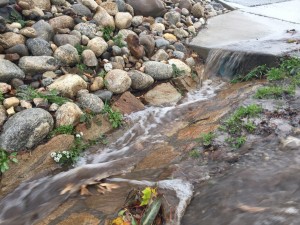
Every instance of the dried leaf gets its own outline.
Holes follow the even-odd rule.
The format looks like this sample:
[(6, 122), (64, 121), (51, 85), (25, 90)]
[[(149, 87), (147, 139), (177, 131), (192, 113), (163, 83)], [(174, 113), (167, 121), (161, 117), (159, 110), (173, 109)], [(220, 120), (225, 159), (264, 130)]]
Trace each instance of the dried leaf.
[(73, 189), (74, 188), (74, 184), (67, 184), (65, 188), (60, 192), (60, 195), (62, 195), (68, 192), (71, 192)]
[(261, 207), (256, 207), (245, 205), (239, 205), (238, 208), (243, 211), (253, 213), (263, 212), (267, 210), (269, 208)]
[(92, 193), (88, 190), (86, 185), (82, 185), (81, 187), (80, 194), (81, 196), (92, 195)]
[(111, 192), (113, 190), (111, 189), (116, 189), (120, 187), (120, 186), (116, 184), (106, 183), (101, 183), (100, 186), (105, 187), (107, 191)]

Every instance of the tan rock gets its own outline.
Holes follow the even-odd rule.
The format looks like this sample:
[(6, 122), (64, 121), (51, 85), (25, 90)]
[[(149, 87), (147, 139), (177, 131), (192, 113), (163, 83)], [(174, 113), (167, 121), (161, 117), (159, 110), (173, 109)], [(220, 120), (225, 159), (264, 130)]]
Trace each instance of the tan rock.
[(59, 107), (55, 114), (56, 120), (56, 127), (62, 126), (65, 125), (76, 125), (80, 122), (80, 118), (83, 113), (79, 107), (74, 103), (70, 102), (68, 102)]
[(118, 29), (125, 29), (130, 27), (132, 21), (132, 17), (133, 18), (131, 14), (127, 12), (118, 12), (115, 16), (115, 24)]
[(102, 77), (96, 77), (90, 87), (90, 91), (94, 92), (95, 91), (102, 89), (104, 86), (104, 81)]
[(14, 46), (20, 44), (25, 44), (26, 39), (23, 35), (14, 33), (15, 32), (7, 32), (5, 33), (0, 35), (0, 45), (1, 45), (6, 49)]
[(32, 108), (32, 104), (29, 102), (25, 100), (20, 100), (20, 106), (27, 109)]
[(99, 5), (93, 0), (81, 0), (82, 4), (89, 8), (90, 10), (95, 11)]
[(7, 109), (12, 108), (10, 107), (15, 107), (19, 105), (20, 101), (18, 98), (14, 97), (9, 97), (11, 98), (6, 98), (3, 102), (3, 106)]
[(177, 37), (174, 35), (169, 33), (165, 33), (163, 36), (165, 39), (172, 43), (176, 42), (177, 41)]
[(99, 6), (93, 18), (96, 21), (97, 25), (104, 28), (105, 27), (113, 27), (111, 28), (115, 29), (115, 25), (114, 18), (110, 15), (109, 15), (105, 9)]
[(110, 71), (109, 71), (105, 77), (105, 85), (109, 91), (114, 92), (112, 93), (118, 94), (122, 93), (126, 91), (130, 88), (131, 84), (131, 80), (126, 71), (125, 71), (118, 69), (114, 69)]
[(0, 91), (2, 94), (9, 93), (7, 92), (11, 91), (11, 85), (8, 85), (10, 84), (0, 82)]
[(73, 18), (69, 16), (65, 15), (61, 16), (55, 17), (49, 20), (49, 24), (54, 28), (52, 29), (61, 29), (68, 28), (72, 29), (75, 26)]
[(108, 47), (108, 45), (104, 39), (100, 37), (96, 37), (94, 38), (88, 42), (88, 43), (87, 47), (94, 52), (97, 57), (101, 56), (107, 49)]
[(15, 114), (15, 112), (14, 107), (11, 107), (7, 109), (6, 112), (8, 116), (11, 116)]
[(21, 34), (26, 37), (30, 38), (34, 38), (37, 37), (37, 33), (35, 29), (31, 27), (26, 27), (20, 30), (20, 34)]
[(119, 12), (117, 4), (114, 2), (103, 2), (102, 4), (101, 2), (101, 7), (103, 7), (108, 13), (109, 14), (112, 16), (114, 16)]
[(171, 65), (174, 64), (179, 70), (183, 71), (182, 74), (179, 75), (190, 75), (191, 73), (191, 68), (186, 64), (180, 60), (178, 59), (170, 59), (169, 61), (168, 59), (168, 63)]
[(128, 91), (124, 93), (123, 93), (117, 101), (115, 102), (114, 103), (112, 107), (117, 110), (121, 112), (123, 114), (130, 114), (130, 113), (142, 110), (145, 108), (141, 101), (139, 100), (133, 95)]
[(163, 105), (167, 104), (176, 103), (180, 100), (182, 96), (181, 95), (170, 83), (163, 83), (159, 85), (158, 85), (151, 90), (146, 93), (144, 97), (146, 102), (151, 105)]

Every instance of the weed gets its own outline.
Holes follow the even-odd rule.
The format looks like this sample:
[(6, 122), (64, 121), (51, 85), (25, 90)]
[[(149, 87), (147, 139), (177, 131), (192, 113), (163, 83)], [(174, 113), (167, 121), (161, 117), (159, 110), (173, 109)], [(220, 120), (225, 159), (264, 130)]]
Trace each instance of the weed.
[(23, 18), (20, 14), (13, 10), (12, 10), (9, 16), (9, 22), (12, 22), (10, 23), (15, 22), (20, 23), (23, 28), (27, 23), (27, 22), (23, 20)]
[(92, 123), (92, 120), (95, 115), (95, 114), (90, 112), (86, 112), (80, 116), (80, 123), (85, 123), (87, 128), (90, 128)]
[(289, 73), (295, 68), (296, 68), (300, 67), (300, 58), (292, 57), (293, 58), (283, 59), (280, 65), (280, 69), (288, 73)]
[(103, 33), (103, 37), (105, 41), (109, 41), (110, 40), (114, 30), (112, 27), (108, 26), (107, 26), (105, 27), (104, 27), (102, 31)]
[(7, 171), (8, 169), (9, 171), (9, 164), (10, 162), (17, 163), (18, 163), (18, 159), (17, 161), (16, 156), (17, 153), (9, 153), (6, 151), (2, 149), (0, 149), (0, 172), (3, 173)]
[(212, 132), (208, 132), (210, 133), (203, 133), (200, 135), (200, 139), (203, 145), (203, 146), (207, 147), (211, 146), (214, 138), (215, 138), (215, 134)]
[(82, 55), (83, 51), (87, 49), (87, 47), (79, 44), (77, 44), (73, 47), (75, 47), (77, 51), (80, 56)]
[(231, 81), (231, 83), (243, 82), (248, 81), (255, 79), (262, 79), (264, 76), (268, 71), (269, 70), (267, 66), (266, 65), (262, 65), (257, 67), (252, 70), (245, 76), (240, 75), (236, 77), (236, 78)]
[(173, 78), (174, 76), (175, 78), (181, 76), (184, 72), (184, 71), (179, 69), (175, 64), (172, 64), (172, 68), (173, 72), (172, 70), (173, 74)]
[(126, 45), (123, 40), (123, 38), (121, 34), (119, 34), (113, 38), (114, 44), (121, 48), (126, 46)]
[(250, 133), (253, 133), (255, 131), (256, 127), (256, 125), (251, 121), (246, 122), (248, 123), (243, 124), (244, 128)]
[(200, 150), (194, 149), (189, 152), (189, 156), (192, 158), (200, 158), (201, 155), (199, 151)]
[(246, 142), (247, 138), (244, 136), (241, 136), (237, 137), (230, 137), (226, 139), (226, 142), (230, 144), (232, 146), (230, 147), (239, 148)]
[(279, 98), (284, 96), (285, 95), (294, 95), (295, 93), (295, 86), (291, 85), (285, 87), (279, 86), (269, 86), (263, 87), (258, 89), (253, 98), (262, 99)]
[(56, 128), (52, 131), (50, 132), (49, 136), (50, 138), (56, 135), (61, 134), (73, 134), (74, 132), (74, 126), (72, 125), (63, 125), (61, 126), (60, 126)]
[(57, 103), (55, 104), (61, 105), (71, 100), (68, 99), (60, 96), (58, 96), (58, 91), (56, 90), (52, 90), (45, 93), (38, 92), (34, 89), (30, 87), (25, 88), (27, 89), (21, 89), (17, 90), (17, 94), (16, 95), (21, 98), (21, 99), (30, 101), (34, 99), (35, 98), (42, 98), (48, 100), (48, 102), (53, 103)]
[(2, 92), (0, 90), (0, 102), (3, 102), (5, 98), (4, 97)]
[(283, 80), (286, 76), (285, 72), (278, 68), (271, 68), (266, 75), (269, 82), (270, 81), (274, 81)]
[(111, 124), (113, 128), (117, 128), (121, 126), (122, 124), (123, 119), (122, 115), (119, 111), (115, 111), (111, 108), (107, 102), (105, 102), (104, 106), (103, 113), (107, 113), (108, 115), (109, 121)]
[(92, 74), (93, 72), (93, 70), (89, 68), (84, 64), (82, 63), (78, 63), (76, 66), (79, 71), (80, 71), (80, 75), (84, 75), (82, 74), (87, 73)]
[(101, 70), (98, 74), (98, 76), (103, 78), (104, 79), (107, 73), (105, 70)]

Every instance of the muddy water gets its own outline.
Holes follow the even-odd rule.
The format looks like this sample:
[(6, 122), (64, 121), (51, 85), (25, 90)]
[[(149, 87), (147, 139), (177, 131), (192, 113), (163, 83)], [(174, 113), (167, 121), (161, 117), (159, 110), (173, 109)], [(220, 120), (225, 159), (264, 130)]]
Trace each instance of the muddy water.
[[(278, 144), (278, 140), (274, 138), (261, 143), (256, 142), (250, 149), (258, 149), (257, 155), (248, 149), (233, 153), (232, 149), (220, 148), (215, 151), (206, 153), (198, 159), (194, 159), (187, 156), (192, 149), (198, 148), (199, 144), (195, 139), (199, 137), (199, 133), (212, 131), (217, 128), (220, 120), (224, 116), (252, 93), (255, 88), (255, 84), (242, 84), (230, 85), (215, 81), (209, 86), (207, 82), (202, 89), (187, 96), (177, 105), (165, 107), (150, 107), (143, 111), (135, 113), (127, 117), (128, 126), (111, 136), (108, 147), (96, 146), (90, 149), (81, 159), (75, 169), (42, 179), (25, 182), (0, 202), (0, 224), (27, 224), (50, 225), (59, 224), (63, 225), (80, 224), (106, 224), (123, 205), (129, 191), (133, 188), (156, 185), (169, 201), (165, 211), (168, 224), (200, 224), (205, 223), (206, 213), (217, 213), (211, 217), (218, 222), (208, 221), (206, 224), (222, 224), (222, 216), (218, 217), (223, 211), (228, 213), (226, 221), (230, 221), (230, 214), (226, 202), (236, 210), (240, 205), (236, 206), (235, 203), (240, 201), (245, 205), (258, 206), (252, 202), (242, 201), (238, 198), (225, 198), (224, 201), (219, 201), (224, 194), (221, 188), (226, 186), (225, 196), (230, 196), (233, 180), (242, 187), (238, 193), (243, 193), (243, 177), (251, 178), (249, 174), (239, 174), (235, 172), (247, 167), (250, 172), (255, 178), (258, 173), (256, 162), (264, 162), (260, 157), (267, 156), (263, 154), (266, 143), (273, 143), (267, 148), (273, 151)], [(107, 182), (118, 182), (120, 188), (104, 195), (100, 195), (93, 192), (92, 196), (79, 196), (78, 192), (82, 186), (91, 184), (108, 177)], [(281, 167), (287, 167), (290, 156), (295, 161), (296, 155), (280, 154), (288, 157)], [(182, 222), (181, 219), (193, 195), (193, 189), (195, 196)], [(224, 173), (229, 174), (224, 176), (224, 181), (219, 185), (217, 178)], [(241, 194), (237, 197), (248, 196), (252, 189), (247, 188), (245, 196)], [(267, 192), (268, 188), (264, 186), (260, 188), (262, 193)], [(236, 158), (242, 155), (246, 155), (240, 161)], [(215, 183), (214, 192), (209, 191)], [(273, 154), (268, 154), (269, 160)], [(171, 210), (173, 217), (169, 218)], [(262, 166), (260, 170), (266, 170)], [(269, 170), (277, 169), (279, 168), (275, 167)], [(253, 224), (251, 223), (238, 223), (242, 224)], [(256, 143), (259, 148), (255, 148)]]

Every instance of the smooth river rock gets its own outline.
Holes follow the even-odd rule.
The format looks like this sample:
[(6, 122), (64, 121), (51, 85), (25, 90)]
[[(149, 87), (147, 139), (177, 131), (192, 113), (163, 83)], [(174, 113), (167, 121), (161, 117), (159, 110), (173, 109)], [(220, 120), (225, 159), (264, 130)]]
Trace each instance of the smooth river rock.
[(171, 65), (160, 62), (153, 61), (149, 61), (144, 63), (145, 69), (145, 73), (151, 76), (156, 80), (161, 80), (168, 79), (172, 78), (173, 74), (173, 70)]
[(13, 63), (9, 61), (4, 59), (0, 59), (0, 82), (8, 82), (15, 78), (21, 79), (25, 78), (25, 74), (24, 73), (18, 66)]
[(50, 56), (25, 56), (21, 58), (18, 65), (25, 73), (42, 73), (48, 71), (53, 71), (59, 68), (59, 62), (54, 57)]
[(75, 126), (76, 125), (80, 122), (80, 118), (83, 113), (81, 110), (75, 103), (71, 102), (68, 102), (59, 107), (55, 114), (56, 122), (56, 127), (62, 126), (65, 125), (71, 125)]
[(154, 17), (163, 16), (163, 15), (165, 12), (165, 8), (162, 0), (127, 0), (127, 3), (133, 7), (135, 14), (135, 15), (150, 16)]
[(110, 71), (109, 71), (105, 77), (105, 82), (104, 80), (105, 85), (109, 91), (114, 92), (112, 93), (118, 94), (123, 93), (129, 89), (131, 85), (131, 80), (126, 71), (125, 71), (118, 69), (114, 69)]
[(140, 90), (144, 90), (151, 86), (154, 82), (154, 79), (149, 75), (141, 72), (137, 70), (131, 70), (133, 71), (129, 71), (128, 74), (131, 79), (132, 83), (131, 86), (133, 89)]
[(54, 121), (50, 113), (40, 108), (33, 108), (31, 109), (27, 109), (16, 114), (8, 119), (8, 121), (4, 124), (2, 132), (0, 136), (0, 147), (10, 152), (15, 151), (24, 150), (27, 148), (29, 149), (33, 147), (45, 138), (50, 131), (52, 130)]

